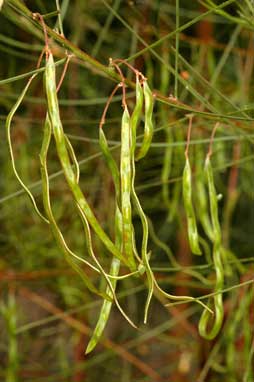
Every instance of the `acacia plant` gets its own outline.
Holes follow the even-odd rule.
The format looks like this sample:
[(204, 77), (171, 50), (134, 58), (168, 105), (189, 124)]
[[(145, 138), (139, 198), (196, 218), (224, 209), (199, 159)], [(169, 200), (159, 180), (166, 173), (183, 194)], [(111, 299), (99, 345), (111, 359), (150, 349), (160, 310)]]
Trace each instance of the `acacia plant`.
[(254, 377), (253, 359), (254, 345), (252, 208), (253, 198), (252, 155), (252, 96), (254, 3), (250, 0), (205, 1), (153, 1), (93, 0), (89, 2), (63, 0), (47, 1), (6, 0), (1, 2), (0, 25), (2, 144), (1, 220), (2, 236), (0, 320), (3, 334), (1, 341), (1, 377), (7, 381), (95, 381), (104, 373), (105, 380), (138, 381), (217, 381), (222, 380), (252, 382)]

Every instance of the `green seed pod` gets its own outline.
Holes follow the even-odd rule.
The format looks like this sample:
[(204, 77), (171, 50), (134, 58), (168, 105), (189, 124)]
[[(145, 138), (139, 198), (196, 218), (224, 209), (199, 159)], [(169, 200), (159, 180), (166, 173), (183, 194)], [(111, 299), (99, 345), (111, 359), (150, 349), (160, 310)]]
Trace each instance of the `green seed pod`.
[(136, 161), (140, 160), (141, 158), (145, 157), (150, 147), (153, 135), (153, 123), (152, 119), (153, 113), (154, 98), (152, 93), (147, 82), (148, 81), (144, 81), (143, 87), (145, 104), (145, 121), (144, 132), (144, 136), (141, 147), (140, 148), (136, 156)]
[(191, 169), (188, 157), (186, 161), (183, 174), (183, 193), (184, 205), (187, 217), (187, 222), (188, 236), (190, 247), (192, 252), (197, 255), (201, 255), (202, 253), (199, 246), (199, 239), (197, 227), (195, 214), (192, 202), (192, 184)]
[[(91, 338), (87, 346), (86, 350), (86, 354), (90, 353), (96, 346), (100, 339), (108, 321), (112, 306), (112, 301), (107, 301), (109, 300), (104, 299), (103, 304), (100, 311), (99, 317)], [(122, 244), (122, 217), (120, 212), (118, 208), (116, 208), (115, 221), (115, 243), (117, 247), (121, 250)], [(111, 262), (110, 273), (111, 276), (118, 276), (120, 268), (120, 261), (114, 257)], [(113, 295), (111, 290), (108, 285), (106, 288), (106, 292), (113, 300)], [(115, 290), (117, 283), (117, 279), (111, 281), (111, 285), (115, 292)]]
[(72, 259), (72, 257), (84, 263), (90, 267), (98, 272), (98, 269), (93, 266), (87, 261), (77, 255), (71, 251), (67, 245), (61, 232), (53, 215), (51, 207), (49, 185), (49, 180), (47, 166), (47, 154), (51, 139), (51, 124), (47, 113), (46, 121), (44, 125), (43, 140), (40, 154), (41, 172), (42, 183), (43, 203), (44, 207), (52, 232), (57, 243), (59, 247), (63, 252), (67, 261), (70, 265), (80, 276), (89, 290), (94, 293), (104, 298), (108, 298), (108, 296), (97, 289), (91, 282), (89, 277), (85, 274), (84, 270), (79, 267)]
[(131, 136), (132, 140), (131, 144), (132, 148), (132, 151), (131, 155), (133, 156), (136, 148), (136, 132), (138, 123), (140, 119), (142, 113), (143, 101), (143, 90), (139, 80), (139, 76), (136, 76), (136, 102), (135, 107), (131, 116)]
[(208, 331), (207, 327), (210, 319), (210, 315), (206, 310), (202, 314), (199, 323), (199, 329), (200, 335), (207, 339), (211, 340), (214, 339), (219, 332), (221, 328), (223, 321), (224, 313), (223, 304), (222, 293), (218, 293), (223, 289), (224, 283), (224, 269), (222, 261), (222, 256), (221, 233), (220, 225), (218, 215), (218, 200), (216, 191), (214, 183), (213, 174), (212, 168), (209, 155), (207, 156), (205, 164), (205, 172), (207, 180), (209, 196), (210, 207), (210, 211), (213, 229), (213, 258), (215, 269), (216, 276), (215, 289), (215, 296), (213, 297), (215, 310), (215, 315), (213, 324), (209, 331)]
[(130, 115), (126, 106), (122, 117), (121, 136), (121, 147), (120, 170), (121, 196), (121, 208), (123, 223), (123, 250), (131, 267), (132, 271), (136, 269), (133, 251), (133, 233), (132, 218), (131, 195), (131, 181), (132, 177), (131, 162), (131, 126)]
[(49, 117), (52, 127), (53, 134), (55, 139), (56, 147), (58, 155), (66, 180), (74, 198), (81, 211), (85, 214), (87, 220), (97, 235), (111, 253), (120, 260), (121, 260), (128, 266), (129, 266), (128, 262), (122, 255), (110, 239), (102, 228), (87, 201), (82, 191), (77, 182), (77, 175), (73, 170), (70, 159), (66, 143), (66, 141), (60, 117), (56, 88), (55, 71), (55, 66), (52, 54), (50, 53), (46, 63), (45, 74), (45, 84)]
[(141, 86), (137, 78), (136, 85), (136, 105), (134, 109), (133, 113), (131, 117), (131, 130), (132, 132), (130, 144), (131, 146), (131, 168), (132, 172), (131, 185), (131, 199), (141, 221), (142, 225), (143, 234), (142, 238), (141, 253), (141, 259), (142, 263), (140, 263), (138, 268), (140, 275), (146, 273), (148, 285), (148, 293), (145, 305), (144, 320), (146, 324), (148, 315), (149, 308), (153, 294), (154, 287), (153, 274), (149, 262), (150, 256), (147, 249), (149, 232), (148, 229), (148, 223), (147, 218), (143, 210), (138, 197), (135, 190), (135, 158), (136, 136), (136, 132), (137, 124), (139, 120), (142, 110), (143, 102), (143, 92)]

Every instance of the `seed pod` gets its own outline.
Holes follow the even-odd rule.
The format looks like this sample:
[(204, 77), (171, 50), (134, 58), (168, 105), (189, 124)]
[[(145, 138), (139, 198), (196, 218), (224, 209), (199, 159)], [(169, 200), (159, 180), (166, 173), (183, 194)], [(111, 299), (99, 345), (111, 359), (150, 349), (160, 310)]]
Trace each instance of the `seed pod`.
[[(87, 346), (86, 350), (86, 354), (90, 353), (95, 347), (99, 341), (101, 337), (106, 325), (108, 321), (112, 306), (112, 301), (107, 301), (109, 300), (104, 299), (103, 304), (100, 311), (99, 317), (91, 338)], [(116, 246), (121, 250), (122, 244), (122, 216), (117, 206), (115, 217), (115, 236), (116, 234), (115, 242)], [(119, 274), (120, 266), (120, 262), (117, 258), (113, 258), (111, 263), (110, 272), (110, 276), (116, 276)], [(106, 293), (113, 299), (112, 291), (108, 285), (106, 288)], [(113, 279), (111, 283), (113, 290), (115, 290), (118, 281)]]
[(140, 118), (142, 113), (143, 101), (144, 97), (143, 96), (143, 90), (139, 80), (139, 76), (136, 76), (136, 102), (135, 107), (131, 116), (131, 151), (132, 151), (131, 155), (133, 156), (136, 148), (136, 132), (138, 124)]
[(184, 205), (187, 217), (187, 221), (188, 237), (190, 245), (191, 250), (195, 255), (201, 255), (202, 253), (199, 246), (199, 240), (197, 227), (195, 214), (192, 202), (192, 184), (191, 169), (188, 157), (186, 157), (186, 161), (183, 174), (183, 193)]
[(68, 185), (77, 204), (85, 215), (89, 223), (97, 235), (111, 253), (122, 261), (128, 266), (129, 266), (128, 262), (122, 255), (110, 239), (102, 228), (87, 201), (77, 182), (77, 178), (72, 167), (66, 143), (64, 132), (60, 117), (57, 95), (56, 89), (55, 70), (55, 66), (52, 54), (50, 53), (46, 63), (45, 76), (45, 84), (49, 117), (52, 127), (53, 134), (55, 139), (58, 156)]
[(131, 196), (131, 182), (132, 178), (131, 159), (131, 126), (130, 115), (126, 106), (122, 117), (121, 136), (121, 147), (120, 170), (121, 196), (121, 209), (123, 224), (123, 250), (131, 267), (132, 271), (136, 269), (133, 251), (133, 232), (132, 219)]
[(109, 298), (106, 294), (99, 291), (92, 283), (89, 278), (85, 273), (71, 258), (74, 258), (84, 263), (90, 267), (98, 272), (98, 269), (91, 265), (89, 262), (72, 252), (67, 245), (61, 232), (53, 215), (51, 207), (49, 185), (49, 180), (47, 166), (47, 154), (51, 139), (51, 124), (47, 113), (46, 120), (44, 126), (43, 136), (43, 140), (40, 155), (42, 185), (43, 203), (44, 207), (52, 232), (57, 243), (59, 247), (63, 252), (67, 261), (70, 265), (80, 276), (89, 290), (94, 293), (104, 298)]
[(153, 110), (154, 100), (153, 95), (146, 80), (145, 79), (143, 86), (145, 105), (145, 121), (144, 132), (144, 136), (141, 147), (136, 156), (136, 161), (137, 161), (144, 157), (147, 153), (150, 147), (153, 135), (153, 129), (154, 131), (152, 118), (153, 116)]
[(221, 236), (221, 232), (219, 220), (218, 215), (218, 200), (216, 191), (214, 183), (213, 174), (212, 168), (209, 155), (207, 156), (205, 164), (205, 172), (207, 180), (209, 196), (210, 207), (210, 211), (212, 223), (213, 231), (213, 259), (215, 268), (216, 278), (215, 287), (214, 289), (215, 295), (213, 298), (215, 310), (215, 315), (213, 324), (209, 331), (207, 327), (209, 322), (210, 316), (209, 312), (203, 310), (199, 323), (199, 329), (200, 335), (207, 339), (211, 340), (214, 339), (219, 332), (221, 328), (223, 321), (224, 313), (223, 304), (222, 293), (218, 293), (223, 289), (224, 283), (224, 269), (222, 261), (222, 255)]

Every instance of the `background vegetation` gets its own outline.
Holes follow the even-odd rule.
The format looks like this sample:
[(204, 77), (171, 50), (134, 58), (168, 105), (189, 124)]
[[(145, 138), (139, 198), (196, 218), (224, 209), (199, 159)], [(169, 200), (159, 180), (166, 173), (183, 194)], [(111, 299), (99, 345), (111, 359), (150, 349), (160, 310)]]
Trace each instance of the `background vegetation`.
[[(1, 154), (0, 203), (1, 247), (0, 270), (1, 300), (0, 379), (10, 382), (89, 381), (127, 381), (216, 382), (223, 378), (229, 382), (254, 382), (253, 358), (254, 346), (253, 274), (254, 226), (253, 127), (254, 4), (252, 0), (211, 1), (123, 0), (58, 1), (40, 0), (4, 0), (0, 15), (0, 62)], [(109, 95), (119, 79), (116, 71), (109, 67), (109, 58), (126, 60), (146, 76), (150, 87), (156, 95), (153, 119), (155, 128), (153, 139), (148, 155), (136, 164), (136, 189), (144, 210), (151, 221), (149, 244), (152, 268), (156, 279), (165, 290), (176, 295), (203, 296), (215, 292), (215, 269), (212, 254), (212, 242), (203, 220), (209, 218), (209, 206), (202, 210), (199, 185), (205, 183), (202, 173), (213, 127), (219, 122), (213, 144), (212, 165), (217, 193), (223, 195), (219, 202), (219, 217), (222, 236), (224, 283), (223, 291), (224, 319), (220, 333), (211, 341), (202, 338), (197, 328), (203, 307), (194, 303), (174, 304), (157, 291), (153, 296), (147, 324), (143, 324), (144, 305), (147, 293), (146, 278), (130, 277), (118, 283), (117, 294), (122, 305), (140, 330), (134, 330), (113, 306), (106, 330), (97, 348), (85, 357), (85, 349), (97, 320), (102, 300), (89, 292), (81, 278), (70, 266), (57, 246), (50, 230), (34, 213), (30, 200), (20, 187), (12, 170), (4, 125), (7, 115), (18, 98), (36, 65), (45, 43), (41, 24), (32, 18), (32, 11), (42, 14), (48, 27), (49, 44), (56, 61), (66, 58), (66, 51), (73, 54), (58, 96), (64, 129), (74, 148), (80, 165), (80, 184), (99, 221), (110, 237), (114, 237), (114, 215), (115, 197), (112, 179), (98, 145), (98, 125)], [(42, 207), (39, 153), (46, 110), (46, 100), (41, 73), (33, 82), (12, 122), (12, 141), (18, 172)], [(87, 256), (84, 233), (55, 152), (49, 154), (50, 192), (54, 215), (69, 246), (82, 256)], [(193, 117), (189, 152), (193, 181), (193, 200), (203, 256), (196, 256), (191, 253), (187, 232), (186, 214), (182, 193), (182, 176), (186, 158), (184, 154), (190, 113)], [(104, 128), (114, 155), (118, 159), (122, 110), (120, 93), (112, 99)], [(135, 106), (134, 79), (130, 70), (122, 65), (128, 83), (127, 100), (130, 110)], [(92, 241), (105, 269), (109, 269), (110, 257), (95, 234)], [(134, 213), (133, 220), (138, 250), (141, 246), (142, 232), (138, 215)], [(103, 291), (106, 284), (97, 274), (84, 267), (94, 284)], [(60, 11), (65, 38), (61, 37), (61, 25), (55, 11), (58, 7)], [(57, 67), (57, 79), (61, 76), (64, 60)], [(143, 130), (142, 124), (138, 131), (140, 144)], [(129, 273), (123, 266), (122, 273)]]

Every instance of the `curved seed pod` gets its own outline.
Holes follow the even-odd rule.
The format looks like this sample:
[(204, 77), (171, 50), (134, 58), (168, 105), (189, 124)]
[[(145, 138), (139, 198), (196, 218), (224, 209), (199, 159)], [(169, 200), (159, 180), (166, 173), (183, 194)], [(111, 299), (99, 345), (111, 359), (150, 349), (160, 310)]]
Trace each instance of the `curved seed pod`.
[(207, 202), (205, 186), (204, 187), (203, 177), (199, 176), (197, 176), (196, 181), (196, 191), (197, 209), (199, 217), (200, 223), (201, 223), (204, 230), (204, 231), (210, 240), (213, 240), (213, 232), (212, 228), (208, 214), (208, 206)]
[(214, 232), (214, 242), (220, 244), (221, 244), (221, 230), (218, 215), (218, 198), (215, 187), (214, 183), (213, 172), (210, 159), (209, 157), (206, 158), (205, 167), (205, 171), (207, 179), (209, 195), (210, 207), (211, 218)]
[[(136, 75), (136, 101), (134, 109), (132, 113), (130, 122), (131, 124), (131, 136), (130, 145), (131, 167), (132, 172), (131, 177), (131, 198), (135, 189), (134, 184), (135, 182), (135, 161), (136, 137), (137, 127), (142, 114), (143, 103), (144, 101), (143, 93), (143, 89), (140, 83), (139, 79), (139, 75)], [(138, 254), (135, 241), (135, 233), (133, 228), (133, 251), (135, 256), (138, 260), (140, 263), (143, 262), (142, 261)], [(138, 270), (139, 274), (141, 274), (140, 271), (140, 267), (143, 264), (139, 264)]]
[[(147, 250), (148, 238), (149, 231), (148, 228), (148, 223), (147, 218), (142, 208), (139, 200), (136, 194), (134, 187), (132, 187), (132, 196), (133, 202), (140, 218), (141, 220), (143, 232), (141, 251), (143, 266), (144, 266), (147, 277), (148, 285), (148, 294), (145, 306), (144, 323), (147, 323), (148, 312), (151, 301), (153, 295), (154, 287), (154, 279), (153, 272), (150, 266), (149, 259), (150, 259), (150, 255)], [(141, 267), (141, 272), (142, 274), (143, 270)]]
[(145, 305), (144, 322), (145, 323), (147, 322), (148, 312), (152, 297), (154, 288), (153, 275), (149, 262), (149, 254), (147, 248), (149, 231), (148, 230), (148, 223), (147, 218), (143, 210), (135, 190), (135, 158), (136, 136), (137, 123), (138, 123), (142, 110), (143, 101), (142, 88), (137, 78), (136, 83), (136, 105), (134, 109), (133, 113), (131, 117), (131, 135), (130, 146), (131, 172), (132, 170), (131, 179), (131, 197), (134, 205), (140, 218), (142, 225), (143, 235), (142, 239), (141, 252), (142, 263), (139, 264), (139, 273), (142, 275), (145, 271), (147, 276), (148, 288), (148, 294)]
[[(101, 127), (99, 130), (99, 141), (102, 152), (111, 173), (113, 180), (115, 188), (117, 202), (116, 206), (115, 219), (115, 245), (121, 252), (122, 248), (122, 215), (119, 209), (118, 205), (120, 205), (120, 196), (121, 192), (120, 187), (120, 177), (118, 168), (116, 163), (108, 147), (107, 139)], [(104, 300), (102, 306), (100, 310), (99, 318), (96, 325), (91, 338), (87, 346), (85, 353), (88, 354), (95, 348), (101, 337), (109, 318), (112, 306), (112, 301)], [(118, 276), (121, 264), (119, 259), (113, 257), (111, 264), (109, 276)], [(114, 291), (115, 291), (117, 283), (117, 279), (113, 279), (111, 284)], [(112, 299), (113, 296), (110, 288), (107, 284), (106, 292)]]
[[(144, 268), (147, 276), (148, 286), (148, 294), (145, 306), (144, 323), (147, 323), (148, 312), (151, 301), (153, 295), (154, 287), (154, 279), (153, 272), (150, 266), (149, 259), (150, 257), (147, 248), (149, 231), (147, 218), (143, 210), (139, 200), (136, 193), (134, 185), (134, 178), (133, 176), (132, 185), (132, 198), (134, 205), (141, 220), (143, 232), (141, 251), (142, 263), (140, 268), (140, 274), (144, 273)], [(132, 163), (133, 173), (135, 177), (135, 167), (134, 156)]]
[(45, 81), (48, 105), (50, 124), (51, 122), (54, 137), (58, 154), (66, 179), (76, 201), (77, 207), (84, 227), (86, 238), (87, 248), (91, 257), (92, 257), (98, 267), (99, 271), (106, 280), (116, 304), (121, 313), (135, 329), (135, 325), (124, 312), (119, 304), (110, 280), (108, 276), (104, 271), (93, 252), (89, 222), (109, 250), (117, 257), (121, 258), (126, 264), (126, 260), (123, 258), (121, 253), (111, 241), (100, 226), (76, 181), (77, 180), (71, 165), (63, 129), (62, 124), (60, 119), (55, 80), (55, 68), (52, 54), (50, 54), (46, 64), (45, 77)]
[(139, 151), (138, 152), (135, 159), (137, 161), (144, 157), (147, 153), (150, 147), (151, 142), (152, 140), (154, 127), (153, 129), (153, 120), (152, 122), (153, 110), (154, 100), (153, 95), (146, 80), (145, 79), (143, 86), (145, 105), (145, 117), (144, 136), (143, 141)]
[[(151, 276), (153, 285), (153, 289), (155, 288), (154, 287), (164, 296), (169, 299), (175, 301), (192, 301), (197, 303), (201, 305), (205, 310), (208, 314), (213, 314), (213, 311), (205, 304), (197, 298), (196, 298), (189, 296), (178, 296), (170, 294), (164, 291), (158, 284), (156, 280), (153, 275), (152, 270), (151, 271)], [(169, 248), (162, 243), (156, 238), (156, 242), (158, 246), (158, 243), (168, 255), (175, 267), (178, 264), (172, 255)], [(197, 278), (197, 274), (193, 272), (188, 272), (189, 271), (186, 271)], [(152, 233), (153, 239), (155, 238), (154, 231)], [(148, 264), (149, 266), (149, 261)]]
[(197, 255), (201, 255), (202, 253), (199, 246), (199, 240), (196, 221), (194, 210), (192, 202), (192, 188), (191, 169), (188, 157), (186, 157), (186, 161), (183, 174), (183, 193), (184, 205), (187, 217), (187, 221), (188, 235), (190, 246), (192, 252)]
[(213, 231), (210, 219), (208, 202), (207, 198), (206, 185), (205, 175), (202, 167), (203, 159), (203, 155), (202, 148), (197, 147), (196, 164), (196, 172), (197, 174), (195, 178), (196, 184), (196, 190), (195, 197), (197, 205), (197, 216), (202, 226), (204, 231), (210, 240), (213, 240)]
[(122, 309), (117, 299), (112, 283), (113, 281), (114, 284), (115, 280), (111, 281), (109, 277), (104, 270), (97, 259), (94, 253), (92, 243), (89, 224), (87, 219), (84, 213), (81, 209), (78, 204), (77, 205), (83, 225), (86, 237), (87, 247), (89, 253), (91, 257), (92, 257), (99, 269), (101, 274), (105, 279), (109, 287), (117, 307), (123, 316), (130, 324), (132, 327), (137, 328), (136, 326)]
[[(112, 306), (112, 301), (111, 301), (104, 299), (103, 304), (100, 311), (98, 320), (94, 330), (91, 338), (86, 348), (85, 353), (86, 354), (90, 353), (95, 348), (99, 341), (102, 335), (108, 321)], [(113, 258), (110, 269), (110, 275), (118, 275), (120, 266), (120, 262), (117, 258)], [(106, 292), (112, 298), (112, 294), (109, 287), (107, 285)], [(115, 291), (115, 289), (117, 280), (113, 280), (111, 284)]]
[[(91, 338), (87, 346), (85, 353), (88, 354), (94, 349), (101, 337), (109, 318), (110, 313), (112, 306), (112, 301), (104, 300), (103, 304), (101, 308), (98, 321), (94, 330)], [(116, 206), (115, 225), (115, 243), (117, 247), (121, 250), (122, 244), (122, 218), (120, 210)], [(111, 264), (110, 271), (110, 275), (117, 276), (119, 272), (120, 268), (120, 262), (117, 258), (113, 258)], [(113, 297), (111, 290), (107, 285), (106, 292), (112, 299)], [(117, 280), (113, 280), (111, 284), (115, 292)]]
[(41, 172), (42, 181), (43, 201), (44, 208), (49, 221), (52, 232), (57, 243), (59, 247), (63, 252), (68, 262), (75, 271), (79, 274), (89, 290), (94, 293), (104, 298), (109, 298), (107, 295), (99, 291), (91, 282), (89, 278), (79, 266), (75, 262), (71, 261), (71, 256), (83, 262), (87, 265), (93, 269), (98, 272), (98, 269), (93, 266), (88, 262), (72, 252), (67, 245), (61, 232), (56, 222), (52, 212), (50, 200), (49, 181), (47, 167), (47, 154), (51, 139), (51, 124), (47, 113), (46, 121), (45, 120), (44, 129), (43, 140), (40, 154)]
[[(121, 204), (121, 194), (120, 175), (115, 161), (108, 147), (107, 139), (101, 127), (99, 130), (99, 143), (105, 159), (113, 178), (117, 200), (115, 220), (115, 241), (116, 247), (122, 250), (122, 215), (119, 208)], [(103, 332), (108, 320), (112, 305), (112, 302), (106, 300), (105, 299), (101, 308), (99, 318), (91, 338), (86, 349), (86, 354), (92, 351), (97, 344)], [(137, 76), (136, 91), (139, 92), (139, 101), (141, 95), (141, 102), (135, 106), (135, 108), (131, 118), (131, 128), (132, 139), (136, 140), (136, 128), (142, 109), (142, 104), (143, 92)], [(118, 277), (120, 266), (120, 261), (114, 258), (111, 264), (109, 277)], [(117, 279), (115, 278), (111, 285), (115, 291)], [(110, 288), (107, 286), (106, 292), (110, 297), (112, 294)], [(134, 154), (135, 147), (132, 147), (132, 154)], [(134, 236), (133, 238), (133, 245), (134, 243)], [(133, 250), (135, 254), (134, 247)], [(133, 236), (134, 232), (132, 232)]]
[(215, 315), (213, 324), (210, 330), (207, 328), (210, 317), (209, 313), (205, 310), (202, 314), (199, 323), (199, 329), (200, 335), (207, 339), (211, 340), (216, 337), (220, 330), (223, 322), (224, 313), (223, 304), (222, 293), (216, 293), (223, 289), (224, 283), (224, 269), (221, 256), (221, 232), (219, 220), (218, 215), (218, 200), (216, 190), (214, 184), (213, 173), (209, 155), (207, 156), (205, 164), (205, 171), (207, 179), (208, 189), (209, 193), (210, 211), (213, 229), (213, 259), (215, 267), (216, 276), (215, 289), (216, 294), (213, 298), (215, 310)]
[(56, 89), (55, 70), (55, 66), (52, 54), (50, 53), (46, 63), (45, 76), (45, 84), (47, 99), (49, 117), (52, 125), (52, 129), (56, 144), (57, 153), (67, 182), (75, 200), (85, 215), (90, 225), (109, 251), (116, 257), (123, 261), (128, 267), (130, 265), (113, 243), (102, 228), (89, 205), (82, 191), (76, 181), (77, 180), (70, 161), (63, 129), (60, 117)]
[(16, 169), (15, 160), (13, 151), (12, 147), (11, 134), (11, 125), (12, 119), (16, 111), (20, 105), (32, 81), (35, 77), (38, 74), (34, 74), (29, 80), (26, 85), (15, 104), (14, 105), (8, 115), (6, 121), (6, 130), (8, 146), (10, 154), (12, 166), (15, 175), (18, 181), (29, 197), (33, 205), (34, 209), (37, 214), (44, 222), (49, 223), (47, 219), (42, 215), (38, 208), (35, 200), (31, 192), (28, 188), (23, 182), (18, 173)]
[(122, 118), (121, 133), (121, 147), (120, 170), (121, 198), (121, 209), (123, 225), (123, 250), (126, 256), (131, 269), (135, 270), (136, 268), (133, 251), (133, 231), (132, 220), (131, 195), (131, 181), (132, 177), (131, 160), (131, 125), (130, 116), (127, 107), (125, 106)]

